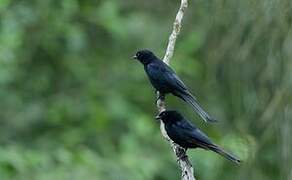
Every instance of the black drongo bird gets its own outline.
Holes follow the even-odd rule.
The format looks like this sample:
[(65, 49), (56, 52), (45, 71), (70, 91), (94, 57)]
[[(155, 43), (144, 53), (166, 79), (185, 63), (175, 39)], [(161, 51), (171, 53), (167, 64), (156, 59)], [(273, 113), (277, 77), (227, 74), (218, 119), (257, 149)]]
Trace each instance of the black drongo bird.
[(179, 113), (180, 112), (174, 111), (162, 111), (156, 118), (156, 119), (160, 119), (164, 122), (165, 126), (165, 129), (169, 137), (177, 144), (186, 149), (191, 148), (202, 148), (206, 150), (211, 150), (236, 163), (240, 163), (240, 160), (236, 157), (224, 151), (222, 148), (215, 144), (211, 142), (207, 135), (206, 135), (192, 124)]
[(147, 50), (139, 50), (133, 58), (138, 59), (144, 66), (144, 68), (149, 78), (151, 83), (157, 91), (159, 91), (163, 98), (165, 94), (170, 93), (182, 99), (186, 102), (190, 104), (199, 115), (207, 122), (215, 122), (216, 120), (209, 116), (201, 107), (194, 96), (193, 96), (182, 81), (170, 67), (152, 53), (151, 51)]

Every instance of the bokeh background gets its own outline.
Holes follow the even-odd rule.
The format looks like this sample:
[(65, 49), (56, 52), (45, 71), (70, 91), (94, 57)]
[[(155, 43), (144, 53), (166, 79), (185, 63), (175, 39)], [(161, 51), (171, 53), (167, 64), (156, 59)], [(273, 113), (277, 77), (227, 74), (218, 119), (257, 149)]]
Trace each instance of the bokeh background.
[[(136, 50), (146, 48), (153, 50), (159, 57), (163, 57), (174, 18), (180, 1), (158, 0), (105, 0), (0, 0), (0, 171), (0, 180), (80, 180), (84, 179), (101, 180), (175, 180), (180, 178), (180, 171), (168, 143), (160, 136), (159, 125), (153, 118), (156, 113), (154, 91), (145, 75), (142, 65), (131, 59)], [(213, 125), (204, 124), (186, 104), (176, 98), (169, 96), (166, 101), (169, 108), (178, 109), (207, 133), (214, 141), (243, 159), (242, 165), (236, 166), (214, 153), (201, 150), (188, 151), (198, 179), (210, 180), (215, 179), (233, 180), (238, 179), (248, 179), (283, 180), (292, 179), (292, 123), (291, 119), (292, 113), (292, 0), (215, 0), (191, 0), (184, 21), (182, 32), (178, 39), (174, 57), (171, 61), (171, 65), (196, 95), (201, 103), (220, 123)]]

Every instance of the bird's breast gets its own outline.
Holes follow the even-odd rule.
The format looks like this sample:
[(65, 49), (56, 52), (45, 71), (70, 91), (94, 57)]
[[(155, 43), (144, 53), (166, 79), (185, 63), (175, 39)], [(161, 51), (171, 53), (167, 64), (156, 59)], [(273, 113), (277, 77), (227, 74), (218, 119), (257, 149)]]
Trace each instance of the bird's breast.
[(160, 70), (152, 67), (147, 67), (149, 68), (145, 68), (145, 70), (152, 85), (156, 90), (160, 92), (165, 94), (170, 92), (168, 83), (167, 82), (164, 78), (163, 76), (163, 72), (159, 71)]

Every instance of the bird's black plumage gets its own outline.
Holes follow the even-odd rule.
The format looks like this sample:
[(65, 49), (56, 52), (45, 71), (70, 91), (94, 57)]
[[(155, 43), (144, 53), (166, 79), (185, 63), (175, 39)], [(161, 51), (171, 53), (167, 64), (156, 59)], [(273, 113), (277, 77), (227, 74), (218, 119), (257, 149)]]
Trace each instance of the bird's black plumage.
[(156, 117), (164, 122), (165, 128), (166, 131), (169, 137), (177, 144), (186, 149), (191, 148), (202, 148), (206, 150), (210, 150), (215, 152), (236, 163), (239, 163), (240, 161), (238, 158), (231, 154), (226, 152), (222, 148), (215, 144), (211, 142), (211, 141), (206, 134), (205, 134), (197, 128), (181, 115), (179, 112), (175, 111), (163, 111)]
[(186, 86), (182, 81), (170, 67), (157, 57), (151, 51), (147, 50), (139, 50), (134, 57), (134, 58), (139, 60), (144, 66), (144, 68), (149, 79), (151, 83), (157, 91), (159, 91), (163, 96), (166, 94), (170, 93), (182, 99), (186, 102), (190, 104), (199, 115), (207, 122), (215, 122), (216, 120), (203, 110), (199, 104), (196, 99), (189, 91)]

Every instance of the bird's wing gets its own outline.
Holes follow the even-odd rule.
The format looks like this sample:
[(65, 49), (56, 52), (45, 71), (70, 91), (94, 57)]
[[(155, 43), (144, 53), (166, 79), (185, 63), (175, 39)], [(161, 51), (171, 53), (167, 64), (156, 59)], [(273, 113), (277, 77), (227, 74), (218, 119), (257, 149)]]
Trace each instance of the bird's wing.
[(168, 80), (171, 84), (173, 86), (177, 89), (185, 91), (187, 91), (187, 87), (183, 82), (174, 72), (169, 72), (169, 71), (165, 73), (165, 75)]
[(153, 84), (158, 86), (162, 86), (166, 88), (174, 91), (178, 91), (182, 92), (187, 91), (187, 87), (186, 86), (182, 81), (170, 67), (161, 61), (159, 60), (160, 61), (156, 61), (153, 63), (148, 64), (145, 69)]
[(176, 90), (183, 91), (188, 91), (187, 88), (187, 87), (184, 83), (177, 75), (173, 69), (167, 65), (163, 63), (164, 66), (163, 71), (164, 69), (163, 76), (163, 77), (170, 87), (171, 87)]
[(201, 131), (189, 122), (187, 121), (178, 121), (177, 124), (180, 128), (177, 129), (180, 129), (180, 134), (182, 138), (184, 137), (188, 144), (193, 144), (203, 148), (208, 149), (208, 146), (213, 145), (213, 144), (206, 134)]
[(169, 87), (174, 89), (177, 90), (183, 91), (187, 91), (187, 87), (186, 86), (183, 82), (176, 74), (174, 70), (162, 61), (160, 60), (159, 60), (152, 63), (148, 64), (146, 68), (146, 71), (151, 78), (154, 79), (158, 80), (162, 83), (163, 83)]
[(193, 129), (192, 136), (193, 138), (197, 140), (201, 143), (202, 143), (202, 147), (203, 146), (207, 145), (205, 146), (213, 145), (213, 144), (206, 134), (199, 130), (200, 129), (195, 129), (194, 131)]

